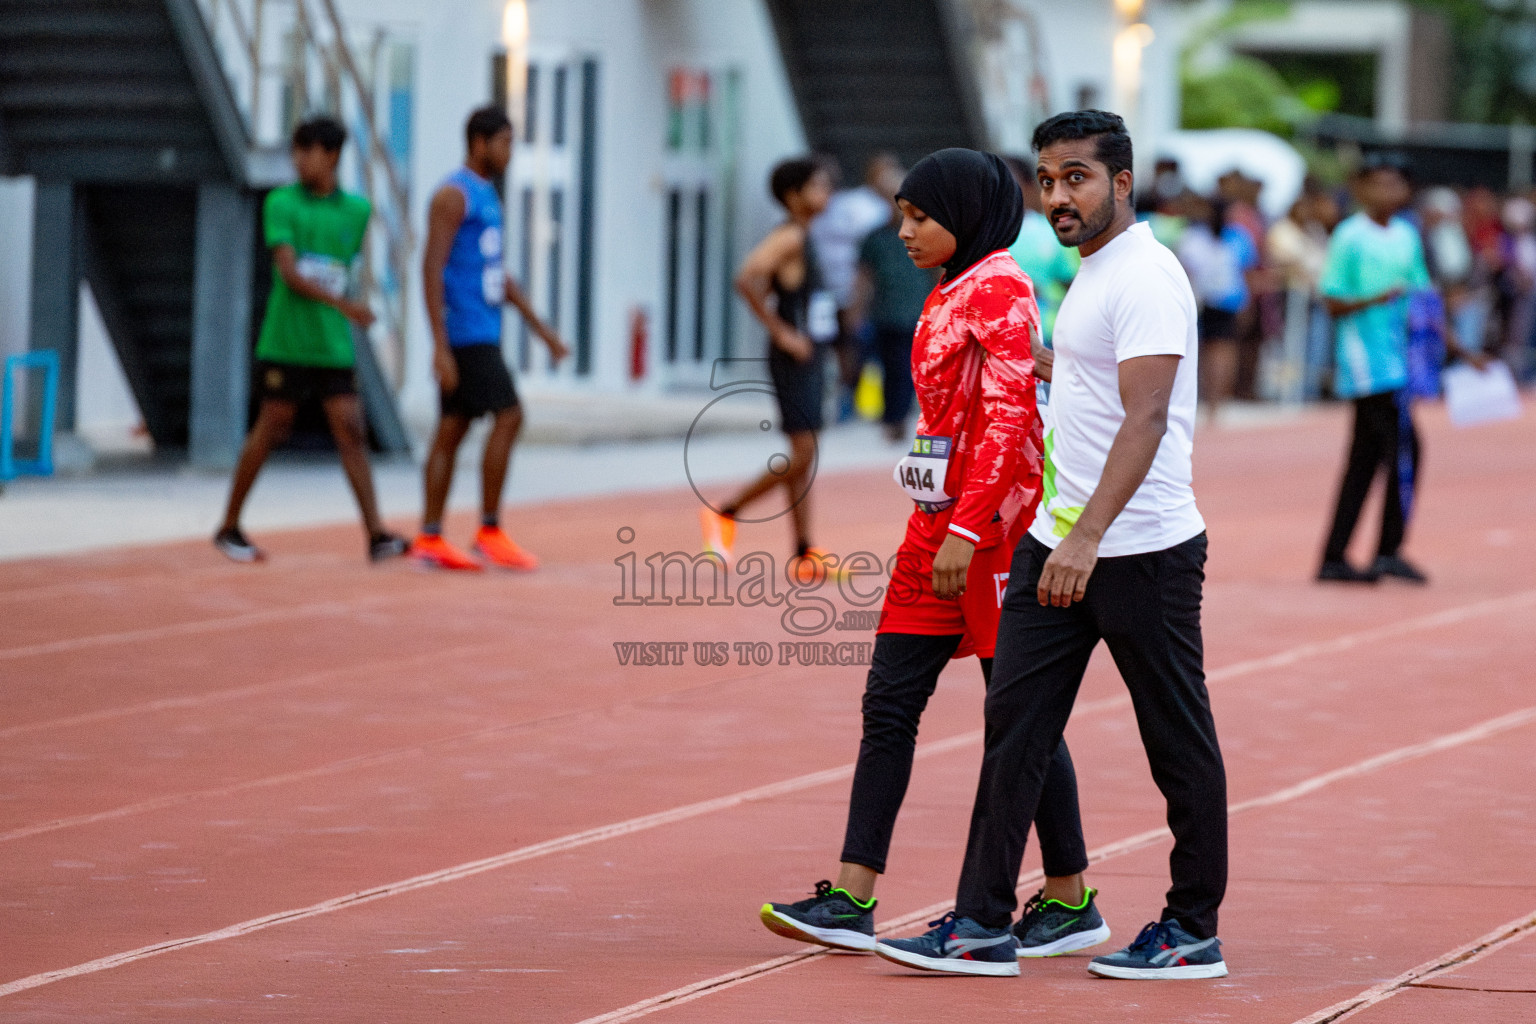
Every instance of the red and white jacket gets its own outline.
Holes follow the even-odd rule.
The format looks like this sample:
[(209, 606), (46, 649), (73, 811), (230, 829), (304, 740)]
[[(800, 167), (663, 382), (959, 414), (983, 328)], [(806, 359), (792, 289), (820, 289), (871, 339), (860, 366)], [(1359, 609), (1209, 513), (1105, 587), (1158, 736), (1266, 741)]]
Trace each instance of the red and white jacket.
[(1040, 499), (1044, 435), (1037, 407), (1031, 337), (1041, 326), (1032, 283), (1005, 249), (986, 256), (954, 280), (937, 286), (928, 298), (916, 330), (912, 353), (913, 380), (920, 413), (917, 435), (951, 439), (944, 491), (955, 501), (937, 513), (915, 509), (908, 523), (908, 539), (935, 553), (949, 532), (987, 548), (1028, 528)]

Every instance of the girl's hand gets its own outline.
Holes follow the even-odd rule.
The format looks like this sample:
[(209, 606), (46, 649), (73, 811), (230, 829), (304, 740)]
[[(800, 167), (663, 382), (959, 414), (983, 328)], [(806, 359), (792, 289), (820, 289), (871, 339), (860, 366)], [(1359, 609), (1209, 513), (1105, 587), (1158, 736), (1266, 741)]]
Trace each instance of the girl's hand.
[(943, 600), (956, 600), (965, 592), (968, 571), (976, 546), (970, 541), (951, 533), (946, 538), (933, 560), (933, 587), (936, 595)]

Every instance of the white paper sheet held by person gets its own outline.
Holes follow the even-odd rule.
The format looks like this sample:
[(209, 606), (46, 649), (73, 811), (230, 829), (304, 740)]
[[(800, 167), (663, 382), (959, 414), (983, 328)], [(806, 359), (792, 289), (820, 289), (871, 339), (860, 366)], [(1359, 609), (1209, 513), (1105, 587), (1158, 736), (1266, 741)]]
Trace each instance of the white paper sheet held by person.
[(1492, 361), (1481, 371), (1469, 365), (1460, 364), (1447, 369), (1443, 375), (1443, 385), (1447, 409), (1452, 425), (1466, 427), (1485, 423), (1518, 418), (1522, 410), (1519, 392), (1510, 369), (1502, 361)]

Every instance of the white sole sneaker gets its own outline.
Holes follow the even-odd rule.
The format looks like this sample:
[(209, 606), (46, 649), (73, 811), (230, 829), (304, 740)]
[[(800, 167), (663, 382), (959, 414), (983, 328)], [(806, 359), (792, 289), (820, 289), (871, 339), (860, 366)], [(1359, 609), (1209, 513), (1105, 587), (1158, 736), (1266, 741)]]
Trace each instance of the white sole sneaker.
[(1074, 933), (1056, 941), (1028, 948), (1020, 947), (1017, 951), (1018, 958), (1040, 958), (1057, 956), (1099, 945), (1110, 938), (1111, 931), (1107, 923), (1091, 931)]
[(1103, 977), (1132, 980), (1185, 980), (1219, 978), (1228, 976), (1228, 968), (1224, 961), (1211, 964), (1188, 965), (1159, 968), (1127, 968), (1091, 962), (1087, 968), (1090, 973)]
[(241, 564), (255, 564), (265, 561), (265, 555), (261, 550), (252, 546), (244, 546), (215, 539), (213, 543), (216, 549), (231, 561)]
[(847, 929), (823, 928), (794, 920), (765, 905), (760, 914), (760, 918), (769, 930), (780, 936), (836, 949), (857, 952), (873, 952), (876, 942), (876, 937)]
[(999, 963), (950, 958), (934, 958), (912, 953), (881, 943), (876, 943), (874, 951), (878, 956), (901, 965), (924, 971), (982, 976), (1018, 976), (1020, 972), (1017, 959), (1007, 962)]

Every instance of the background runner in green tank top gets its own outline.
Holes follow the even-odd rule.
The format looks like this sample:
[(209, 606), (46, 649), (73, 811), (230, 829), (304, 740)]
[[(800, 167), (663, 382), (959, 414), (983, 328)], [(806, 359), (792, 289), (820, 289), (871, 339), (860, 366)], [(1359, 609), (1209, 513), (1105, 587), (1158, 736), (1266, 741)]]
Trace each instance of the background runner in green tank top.
[(271, 192), (264, 207), (264, 236), (272, 255), (272, 289), (257, 348), (256, 382), (260, 399), (257, 416), (236, 465), (223, 522), (213, 539), (215, 547), (237, 562), (260, 562), (265, 556), (240, 529), (241, 511), (259, 472), (272, 451), (287, 439), (301, 404), (318, 400), (362, 515), (370, 561), (403, 555), (408, 546), (403, 539), (385, 530), (379, 514), (367, 453), (367, 431), (356, 389), (352, 325), (365, 330), (376, 320), (367, 302), (346, 297), (350, 265), (360, 252), (371, 208), (366, 200), (340, 191), (336, 173), (348, 132), (338, 120), (321, 114), (295, 127), (290, 154), (299, 183)]
[[(346, 293), (350, 266), (360, 252), (371, 209), (367, 199), (336, 189), (324, 197), (313, 193), (300, 181), (269, 193), (263, 211), (264, 239), (269, 250), (285, 245), (294, 248), (299, 275), (337, 297)], [(258, 359), (295, 365), (334, 368), (352, 368), (355, 358), (350, 325), (344, 313), (330, 305), (295, 294), (279, 275), (275, 275), (256, 352)]]

